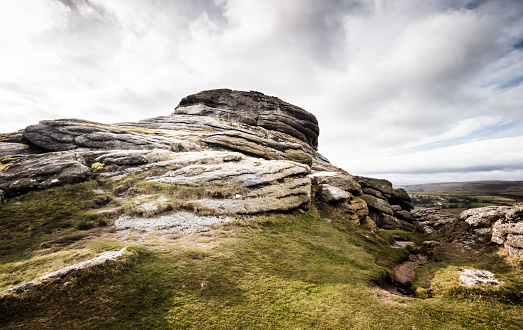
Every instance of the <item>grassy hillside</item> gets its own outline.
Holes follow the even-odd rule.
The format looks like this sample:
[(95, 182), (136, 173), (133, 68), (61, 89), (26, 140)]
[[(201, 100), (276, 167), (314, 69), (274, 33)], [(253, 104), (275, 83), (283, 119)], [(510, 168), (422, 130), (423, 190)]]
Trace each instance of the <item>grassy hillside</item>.
[[(133, 213), (132, 200), (145, 192), (173, 196), (166, 210), (184, 207), (184, 196), (209, 193), (201, 190), (179, 189), (160, 185), (99, 179), (32, 193), (12, 199), (0, 207), (0, 290), (37, 278), (46, 273), (100, 254), (105, 251), (128, 246), (123, 257), (42, 284), (25, 292), (0, 296), (0, 328), (5, 329), (33, 328), (44, 329), (74, 328), (91, 329), (145, 329), (149, 328), (198, 329), (521, 329), (523, 321), (521, 262), (498, 253), (497, 247), (489, 247), (480, 254), (464, 251), (450, 243), (442, 244), (429, 262), (420, 268), (415, 283), (419, 298), (393, 296), (371, 283), (386, 281), (395, 266), (407, 258), (409, 250), (391, 248), (393, 233), (415, 241), (419, 251), (422, 241), (431, 238), (418, 234), (372, 230), (352, 226), (334, 209), (328, 208), (249, 218), (218, 226), (208, 232), (183, 236), (155, 233), (121, 233), (113, 230), (112, 223), (119, 214)], [(501, 288), (463, 288), (457, 284), (458, 270), (466, 267), (479, 267), (493, 272), (507, 284)], [(424, 294), (432, 282), (432, 296)]]

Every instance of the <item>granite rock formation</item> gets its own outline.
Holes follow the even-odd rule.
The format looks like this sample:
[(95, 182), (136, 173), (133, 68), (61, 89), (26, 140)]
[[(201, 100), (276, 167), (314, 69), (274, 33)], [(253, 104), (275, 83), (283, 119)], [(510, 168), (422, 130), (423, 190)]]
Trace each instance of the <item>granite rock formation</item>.
[(318, 146), (319, 126), (315, 117), (303, 109), (283, 101), (275, 97), (268, 96), (258, 92), (252, 91), (248, 92), (240, 91), (235, 91), (228, 89), (213, 90), (205, 91), (196, 94), (190, 95), (182, 99), (173, 114), (182, 114), (214, 117), (247, 124), (251, 126), (259, 126), (267, 129), (284, 133), (299, 139), (307, 143), (316, 150)]
[[(214, 214), (207, 219), (205, 214), (193, 214), (194, 221), (219, 223), (225, 221), (221, 216), (249, 215), (270, 212), (284, 212), (299, 209), (335, 207), (357, 225), (364, 224), (389, 229), (417, 230), (417, 226), (410, 212), (413, 208), (408, 195), (404, 190), (392, 188), (392, 184), (386, 180), (353, 176), (333, 165), (317, 151), (319, 130), (317, 118), (303, 109), (262, 93), (220, 89), (197, 93), (183, 98), (171, 115), (112, 125), (77, 119), (48, 120), (27, 127), (23, 131), (0, 136), (0, 201), (36, 189), (46, 189), (56, 185), (80, 182), (94, 175), (110, 180), (129, 177), (151, 182), (182, 187), (222, 187), (237, 192), (231, 195), (207, 196), (186, 201), (193, 209), (204, 209)], [(119, 223), (122, 228), (160, 228), (165, 223), (174, 228), (184, 223), (179, 221), (180, 210), (174, 210), (169, 214), (155, 214), (156, 218), (140, 216), (122, 218)], [(153, 203), (146, 203), (140, 206), (145, 210), (159, 210)], [(140, 223), (155, 223), (149, 227)]]
[(359, 176), (355, 176), (354, 179), (361, 186), (362, 192), (361, 198), (367, 203), (369, 210), (369, 216), (375, 222), (378, 227), (386, 229), (400, 229), (410, 231), (418, 230), (418, 226), (410, 212), (414, 209), (409, 196), (403, 188), (393, 189), (391, 181), (386, 180)]
[(462, 213), (459, 218), (465, 221), (475, 227), (482, 227), (491, 232), (491, 240), (496, 243), (504, 246), (509, 254), (518, 257), (523, 258), (523, 204), (517, 204), (511, 207), (507, 206), (495, 207), (485, 207), (467, 210)]

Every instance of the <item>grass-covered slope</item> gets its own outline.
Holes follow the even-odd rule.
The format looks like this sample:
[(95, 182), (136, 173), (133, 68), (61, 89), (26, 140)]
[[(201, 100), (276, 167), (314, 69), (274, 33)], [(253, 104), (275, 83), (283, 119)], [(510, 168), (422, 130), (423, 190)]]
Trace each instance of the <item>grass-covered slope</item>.
[[(369, 282), (383, 281), (396, 265), (407, 257), (409, 251), (391, 248), (392, 233), (353, 227), (335, 210), (324, 209), (248, 218), (219, 226), (208, 232), (183, 236), (165, 234), (117, 233), (111, 225), (118, 214), (133, 212), (132, 201), (143, 193), (173, 196), (164, 212), (184, 206), (184, 196), (210, 193), (201, 189), (189, 190), (150, 184), (138, 184), (130, 181), (92, 180), (83, 183), (34, 192), (11, 199), (0, 208), (0, 291), (34, 279), (59, 268), (94, 257), (108, 250), (129, 247), (122, 258), (72, 273), (63, 278), (45, 282), (28, 291), (0, 296), (0, 329), (90, 329), (145, 329), (149, 328), (200, 329), (520, 329), (523, 323), (521, 263), (487, 249), (481, 257), (471, 251), (455, 250), (452, 244), (443, 244), (434, 254), (434, 258), (422, 267), (416, 283), (421, 287), (433, 282), (434, 297), (425, 299), (392, 296)], [(457, 270), (467, 267), (480, 267), (493, 272), (508, 284), (504, 289), (469, 289), (457, 286)], [(419, 234), (399, 233), (418, 242), (428, 239)], [(211, 193), (230, 193), (210, 189)]]

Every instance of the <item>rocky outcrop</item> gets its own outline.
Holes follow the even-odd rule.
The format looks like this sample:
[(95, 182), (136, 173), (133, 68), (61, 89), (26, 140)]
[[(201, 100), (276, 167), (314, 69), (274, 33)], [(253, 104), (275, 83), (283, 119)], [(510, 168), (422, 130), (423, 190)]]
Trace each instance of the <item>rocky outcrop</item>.
[(327, 184), (320, 184), (318, 187), (319, 192), (319, 196), (321, 200), (328, 203), (332, 203), (343, 202), (351, 199), (352, 197), (350, 193), (343, 190), (337, 187)]
[(523, 259), (523, 204), (519, 204), (512, 207), (505, 212), (504, 216), (495, 222), (492, 228), (492, 241), (496, 243), (501, 244), (506, 248), (509, 254)]
[(467, 223), (471, 226), (477, 228), (475, 231), (491, 235), (491, 241), (504, 246), (507, 250), (508, 254), (517, 257), (523, 258), (523, 204), (517, 204), (513, 206), (490, 206), (465, 210), (460, 214), (459, 219)]
[(417, 225), (409, 211), (414, 209), (409, 196), (406, 191), (400, 188), (394, 190), (390, 181), (383, 179), (378, 179), (359, 176), (355, 176), (354, 179), (361, 187), (363, 194), (361, 198), (365, 200), (369, 208), (369, 216), (375, 222), (378, 227), (386, 229), (398, 229), (410, 231), (417, 231)]
[(208, 152), (204, 156), (213, 161), (203, 163), (198, 153), (186, 153), (182, 159), (178, 158), (156, 165), (174, 169), (159, 176), (147, 177), (146, 181), (189, 186), (237, 186), (250, 189), (243, 195), (238, 194), (232, 198), (219, 200), (205, 199), (192, 201), (206, 206), (231, 213), (248, 214), (272, 211), (286, 211), (310, 204), (311, 188), (310, 179), (305, 177), (311, 171), (307, 165), (286, 161), (271, 161), (242, 156), (244, 155), (238, 153)]
[(6, 169), (0, 172), (0, 189), (4, 191), (7, 197), (36, 189), (44, 189), (67, 183), (73, 183), (83, 181), (90, 175), (90, 171), (81, 155), (73, 151), (66, 151), (62, 152), (53, 152), (36, 155), (30, 155), (23, 158), (19, 159)]
[(459, 219), (465, 221), (470, 225), (475, 227), (479, 227), (492, 226), (495, 221), (505, 216), (505, 214), (512, 208), (508, 206), (488, 206), (486, 207), (474, 208), (463, 211), (459, 216)]
[(411, 199), (406, 190), (405, 190), (401, 188), (396, 188), (392, 190), (392, 195), (388, 200), (388, 202), (392, 205), (397, 205), (401, 207), (401, 209), (409, 212), (415, 209), (411, 201)]
[[(344, 218), (355, 224), (372, 224), (387, 229), (415, 230), (409, 195), (403, 190), (394, 189), (388, 180), (353, 176), (329, 163), (327, 159), (317, 152), (319, 130), (317, 120), (313, 115), (298, 107), (258, 92), (245, 92), (223, 89), (200, 92), (182, 99), (172, 115), (110, 125), (76, 119), (48, 120), (29, 126), (22, 131), (0, 136), (0, 152), (9, 157), (3, 159), (0, 169), (0, 200), (33, 189), (43, 189), (62, 184), (82, 181), (91, 175), (95, 178), (116, 179), (128, 177), (168, 185), (192, 187), (219, 187), (228, 193), (183, 200), (184, 210), (193, 210), (195, 222), (210, 220), (201, 218), (201, 210), (214, 215), (254, 214), (268, 212), (284, 212), (300, 208), (307, 209), (314, 203), (339, 210)], [(147, 216), (143, 218), (123, 218), (118, 222), (136, 230), (154, 214), (159, 216), (149, 227), (160, 228), (163, 223), (171, 229), (178, 226), (178, 209), (171, 208), (172, 214), (156, 214), (170, 208), (150, 203), (139, 204)]]
[(457, 220), (457, 216), (454, 214), (440, 209), (432, 208), (421, 209), (415, 210), (411, 212), (415, 220), (425, 233), (432, 233), (443, 228), (445, 226), (453, 223)]
[(182, 141), (167, 137), (141, 134), (131, 132), (127, 130), (114, 126), (76, 119), (65, 119), (63, 120), (42, 121), (38, 124), (29, 126), (23, 131), (23, 137), (35, 145), (44, 149), (51, 151), (61, 151), (79, 148), (108, 149), (162, 149), (176, 151), (181, 151), (185, 150)]
[(361, 186), (355, 181), (352, 175), (346, 173), (334, 172), (320, 171), (314, 173), (310, 175), (315, 185), (319, 185), (326, 184), (333, 186), (350, 193), (355, 196), (361, 196), (362, 194)]
[(324, 171), (319, 171), (310, 175), (316, 200), (334, 205), (337, 209), (345, 213), (353, 224), (370, 224), (375, 225), (369, 215), (369, 209), (364, 199), (362, 199), (362, 190), (360, 185), (354, 180), (353, 176), (347, 173)]
[(267, 129), (281, 132), (299, 139), (307, 143), (316, 150), (318, 145), (319, 128), (317, 120), (314, 116), (303, 109), (283, 101), (275, 97), (265, 95), (262, 93), (252, 91), (248, 92), (225, 89), (218, 89), (214, 90), (210, 90), (187, 96), (180, 101), (173, 114), (195, 115), (221, 118), (236, 122), (243, 123), (253, 126), (259, 126)]

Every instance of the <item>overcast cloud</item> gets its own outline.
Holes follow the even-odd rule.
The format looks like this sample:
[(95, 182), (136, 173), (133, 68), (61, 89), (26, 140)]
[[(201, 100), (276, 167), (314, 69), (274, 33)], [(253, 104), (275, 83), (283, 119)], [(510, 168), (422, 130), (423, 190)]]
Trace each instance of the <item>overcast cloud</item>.
[(397, 184), (406, 183), (500, 179), (523, 181), (523, 2), (519, 0), (438, 0), (430, 1), (408, 0), (178, 0), (20, 0), (0, 2), (0, 132), (14, 131), (44, 119), (79, 118), (108, 123), (137, 120), (170, 113), (182, 97), (205, 89), (224, 88), (259, 91), (302, 107), (316, 116), (320, 124), (320, 151), (335, 164), (354, 174), (387, 178)]

